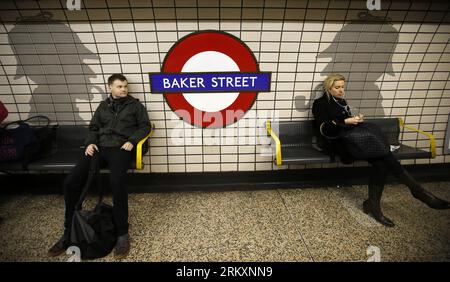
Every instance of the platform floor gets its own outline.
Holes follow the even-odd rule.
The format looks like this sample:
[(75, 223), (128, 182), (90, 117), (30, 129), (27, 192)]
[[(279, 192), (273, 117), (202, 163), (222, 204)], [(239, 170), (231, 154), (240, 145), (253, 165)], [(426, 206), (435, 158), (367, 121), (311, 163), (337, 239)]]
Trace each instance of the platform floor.
[[(362, 203), (367, 195), (367, 186), (309, 188), (245, 191), (147, 193), (129, 195), (131, 250), (129, 256), (122, 261), (330, 261), (367, 261), (372, 256), (369, 251), (379, 249), (380, 261), (450, 261), (450, 210), (433, 210), (412, 197), (406, 187), (401, 185), (388, 185), (383, 196), (382, 205), (385, 215), (395, 221), (396, 227), (387, 229), (362, 212)], [(46, 257), (47, 249), (61, 236), (64, 207), (63, 195), (28, 195), (0, 195), (0, 261), (67, 261), (69, 256), (65, 254), (55, 258)], [(450, 182), (432, 182), (423, 185), (442, 198), (450, 200)], [(112, 254), (96, 261), (117, 261)], [(96, 200), (90, 195), (88, 202), (91, 206)]]

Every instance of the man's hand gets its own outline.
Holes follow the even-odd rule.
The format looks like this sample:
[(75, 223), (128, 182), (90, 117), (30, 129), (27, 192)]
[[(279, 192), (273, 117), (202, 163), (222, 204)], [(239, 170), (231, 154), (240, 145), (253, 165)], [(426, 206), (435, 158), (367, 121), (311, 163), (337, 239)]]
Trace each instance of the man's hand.
[(131, 151), (133, 149), (134, 145), (130, 142), (127, 142), (120, 148), (125, 150), (127, 151)]
[(89, 144), (86, 148), (85, 153), (86, 157), (87, 155), (92, 156), (93, 156), (94, 152), (95, 149), (98, 153), (99, 149), (98, 148), (95, 144)]

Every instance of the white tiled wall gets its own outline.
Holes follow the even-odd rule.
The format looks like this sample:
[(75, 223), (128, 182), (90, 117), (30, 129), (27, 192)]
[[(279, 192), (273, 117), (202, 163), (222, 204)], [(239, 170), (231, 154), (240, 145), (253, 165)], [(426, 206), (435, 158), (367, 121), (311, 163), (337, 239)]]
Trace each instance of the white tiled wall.
[[(310, 119), (311, 100), (318, 95), (317, 87), (329, 72), (340, 72), (348, 77), (347, 97), (353, 106), (371, 116), (396, 116), (404, 118), (407, 123), (434, 134), (436, 138), (438, 158), (431, 160), (409, 161), (404, 163), (442, 163), (450, 161), (450, 157), (441, 154), (446, 125), (450, 109), (450, 21), (449, 4), (445, 1), (393, 1), (381, 0), (382, 10), (369, 12), (376, 18), (369, 21), (360, 18), (359, 13), (367, 12), (366, 1), (234, 0), (130, 0), (126, 1), (98, 0), (81, 1), (81, 10), (66, 10), (66, 1), (44, 0), (35, 1), (1, 0), (0, 15), (2, 23), (0, 27), (0, 100), (4, 102), (10, 111), (9, 120), (21, 119), (36, 113), (47, 115), (61, 124), (87, 124), (100, 100), (106, 96), (106, 79), (112, 72), (123, 72), (129, 80), (131, 93), (145, 104), (156, 129), (151, 142), (150, 155), (144, 158), (146, 172), (248, 171), (282, 169), (273, 165), (273, 156), (267, 155), (269, 140), (265, 134), (264, 121), (275, 117), (286, 120)], [(272, 72), (272, 92), (260, 93), (252, 108), (240, 121), (223, 129), (199, 129), (183, 122), (171, 111), (161, 94), (150, 94), (147, 72), (158, 72), (167, 52), (177, 40), (192, 32), (206, 29), (222, 30), (241, 38), (255, 54), (261, 71)], [(404, 133), (404, 143), (424, 148), (429, 144), (415, 133)], [(23, 24), (17, 24), (17, 18), (34, 17), (44, 11), (48, 21)], [(290, 168), (329, 167), (337, 164), (291, 166)]]

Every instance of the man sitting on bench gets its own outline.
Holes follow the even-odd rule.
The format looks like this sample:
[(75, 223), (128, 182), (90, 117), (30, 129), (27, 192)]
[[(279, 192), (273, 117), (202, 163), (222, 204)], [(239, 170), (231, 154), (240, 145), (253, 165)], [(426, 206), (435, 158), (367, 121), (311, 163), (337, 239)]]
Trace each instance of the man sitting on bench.
[(51, 257), (62, 254), (69, 246), (70, 242), (69, 238), (71, 221), (74, 213), (75, 206), (80, 196), (83, 187), (87, 179), (90, 166), (90, 162), (95, 150), (99, 155), (100, 167), (108, 166), (110, 170), (110, 183), (113, 194), (113, 214), (116, 225), (117, 241), (115, 248), (115, 257), (122, 258), (128, 254), (130, 247), (130, 242), (128, 232), (128, 196), (126, 183), (127, 171), (134, 155), (133, 150), (139, 141), (149, 134), (150, 130), (149, 126), (150, 122), (146, 109), (139, 101), (128, 94), (128, 82), (122, 74), (113, 74), (108, 79), (108, 83), (111, 94), (106, 100), (102, 101), (96, 110), (90, 123), (88, 136), (85, 143), (87, 148), (76, 165), (64, 181), (65, 212), (64, 233), (57, 243), (51, 247), (48, 253)]
[[(343, 139), (339, 137), (343, 131), (352, 129), (359, 124), (364, 122), (364, 118), (362, 114), (353, 116), (344, 98), (345, 78), (339, 74), (331, 74), (323, 82), (324, 94), (321, 98), (316, 99), (313, 104), (312, 110), (315, 120), (316, 132), (320, 132), (317, 137), (322, 139), (320, 144), (326, 144), (325, 152), (337, 154), (342, 162), (346, 163), (350, 163), (360, 158), (351, 154)], [(381, 157), (366, 159), (372, 166), (369, 185), (369, 198), (363, 204), (363, 209), (365, 213), (371, 213), (376, 220), (388, 227), (393, 227), (394, 223), (388, 218), (383, 215), (380, 205), (381, 198), (384, 187), (387, 171), (389, 170), (405, 184), (408, 186), (413, 196), (426, 204), (430, 207), (436, 209), (450, 209), (450, 203), (440, 199), (424, 189), (401, 165), (390, 151), (387, 154)]]

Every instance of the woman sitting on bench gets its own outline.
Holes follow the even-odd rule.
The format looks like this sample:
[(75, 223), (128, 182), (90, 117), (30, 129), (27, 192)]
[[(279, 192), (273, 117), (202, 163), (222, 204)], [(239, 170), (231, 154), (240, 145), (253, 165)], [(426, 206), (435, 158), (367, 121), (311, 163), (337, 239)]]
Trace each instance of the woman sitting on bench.
[[(345, 78), (339, 74), (331, 74), (323, 82), (324, 95), (314, 101), (312, 110), (315, 120), (315, 128), (318, 133), (319, 143), (324, 145), (324, 151), (330, 154), (336, 154), (342, 162), (347, 164), (362, 158), (353, 155), (346, 147), (345, 141), (339, 136), (345, 131), (352, 130), (359, 124), (364, 122), (364, 116), (360, 114), (353, 116), (344, 98)], [(436, 209), (450, 209), (450, 203), (444, 200), (438, 198), (426, 190), (403, 168), (399, 162), (389, 150), (385, 155), (378, 157), (364, 159), (370, 163), (372, 167), (368, 191), (369, 197), (363, 204), (363, 210), (366, 214), (370, 213), (380, 223), (388, 227), (393, 227), (394, 223), (388, 218), (384, 216), (381, 210), (380, 203), (385, 183), (387, 171), (391, 171), (398, 178), (409, 188), (413, 196), (426, 204), (430, 207)]]

